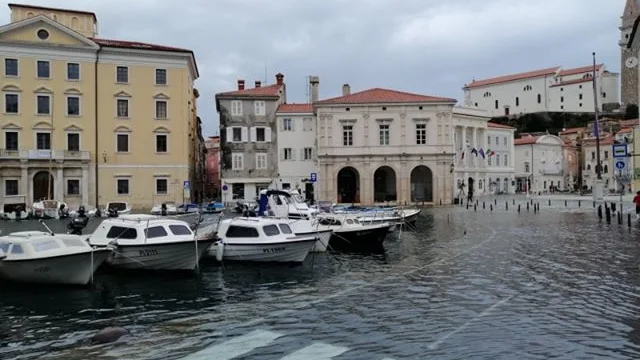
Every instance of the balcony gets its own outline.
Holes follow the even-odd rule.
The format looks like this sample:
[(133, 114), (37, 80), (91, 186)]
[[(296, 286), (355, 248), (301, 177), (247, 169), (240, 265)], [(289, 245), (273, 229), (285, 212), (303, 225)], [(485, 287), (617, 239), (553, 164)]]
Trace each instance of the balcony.
[(56, 160), (60, 161), (77, 160), (83, 160), (87, 161), (90, 160), (90, 151), (79, 151), (57, 150), (24, 149), (14, 150), (0, 149), (0, 160)]

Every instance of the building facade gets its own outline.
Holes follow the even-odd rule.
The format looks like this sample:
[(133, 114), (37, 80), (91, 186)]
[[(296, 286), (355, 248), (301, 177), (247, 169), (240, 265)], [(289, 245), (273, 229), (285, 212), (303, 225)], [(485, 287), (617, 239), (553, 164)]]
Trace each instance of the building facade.
[(545, 135), (535, 136), (528, 134), (523, 134), (520, 138), (514, 140), (515, 150), (515, 165), (516, 187), (519, 192), (536, 193), (536, 194), (552, 192), (556, 190), (564, 190), (566, 186), (563, 167), (565, 163), (564, 158), (564, 141), (556, 135)]
[(488, 169), (486, 183), (489, 188), (485, 187), (485, 193), (492, 194), (513, 194), (516, 192), (515, 171), (514, 162), (515, 164), (515, 157), (514, 134), (516, 129), (512, 127), (489, 122), (487, 131), (486, 148), (490, 150), (486, 160)]
[[(613, 151), (613, 145), (615, 142), (615, 134), (605, 132), (600, 135), (599, 143), (600, 151), (600, 163), (602, 167), (601, 175), (604, 185), (605, 195), (616, 191), (617, 185), (615, 178)], [(583, 164), (583, 186), (587, 189), (592, 189), (594, 183), (597, 178), (597, 153), (596, 138), (592, 135), (582, 140)]]
[(638, 91), (640, 74), (638, 70), (638, 59), (640, 52), (640, 42), (634, 40), (638, 25), (637, 20), (640, 15), (640, 0), (626, 0), (625, 6), (621, 18), (620, 29), (620, 38), (619, 43), (621, 54), (621, 101), (623, 106), (633, 104), (638, 105), (639, 101), (640, 92)]
[(385, 203), (407, 204), (414, 203), (451, 204), (454, 200), (452, 195), (454, 159), (452, 117), (452, 109), (457, 100), (447, 98), (428, 96), (377, 88), (351, 94), (350, 85), (344, 84), (342, 96), (315, 102), (314, 107), (318, 120), (317, 140), (318, 144), (318, 155), (317, 199), (341, 203), (358, 203), (362, 204)]
[(199, 77), (194, 55), (191, 50), (127, 41), (101, 39), (97, 37), (97, 19), (94, 13), (11, 4), (11, 23), (0, 27), (0, 58), (4, 65), (1, 85), (3, 109), (0, 124), (3, 132), (0, 154), (0, 179), (2, 183), (4, 204), (18, 201), (30, 206), (34, 201), (44, 198), (63, 200), (72, 208), (82, 204), (90, 207), (103, 206), (110, 201), (125, 201), (135, 208), (151, 207), (155, 201), (184, 200), (183, 183), (190, 180), (189, 167), (193, 157), (187, 139), (192, 129), (189, 121), (195, 107), (193, 81)]
[(221, 178), (222, 182), (222, 202), (231, 203), (238, 200), (249, 201), (255, 201), (261, 189), (265, 189), (271, 186), (278, 177), (278, 156), (276, 111), (281, 104), (286, 102), (286, 87), (284, 81), (284, 75), (277, 73), (275, 84), (264, 86), (257, 80), (254, 88), (245, 88), (245, 80), (238, 80), (237, 90), (216, 94), (216, 107), (220, 117)]
[(212, 199), (219, 199), (221, 189), (220, 178), (220, 136), (211, 136), (205, 142), (206, 150), (206, 165), (207, 179), (205, 187), (205, 197)]
[[(491, 117), (517, 115), (531, 113), (557, 111), (576, 112), (594, 112), (592, 79), (593, 67), (587, 66), (582, 68), (564, 69), (556, 67), (480, 80), (474, 80), (464, 86), (465, 106), (477, 108), (487, 111)], [(596, 82), (598, 86), (598, 106), (601, 111), (604, 104), (613, 103), (618, 103), (618, 85), (619, 75), (606, 71), (603, 65), (597, 65), (596, 70)]]

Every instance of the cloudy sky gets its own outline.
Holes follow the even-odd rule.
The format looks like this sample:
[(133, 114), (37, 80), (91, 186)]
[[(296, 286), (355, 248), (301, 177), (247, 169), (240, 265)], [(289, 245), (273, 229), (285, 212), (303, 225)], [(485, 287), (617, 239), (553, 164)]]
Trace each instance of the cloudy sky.
[[(200, 91), (199, 112), (205, 126), (205, 135), (218, 134), (218, 119), (214, 104), (214, 93), (235, 89), (237, 79), (245, 79), (248, 85), (266, 78), (271, 84), (277, 71), (285, 74), (288, 102), (307, 102), (306, 76), (320, 76), (320, 99), (340, 95), (342, 83), (349, 83), (353, 91), (379, 87), (463, 99), (462, 86), (471, 80), (554, 66), (571, 67), (589, 65), (594, 50), (610, 71), (620, 71), (619, 22), (626, 0), (298, 0), (19, 0), (13, 2), (52, 7), (62, 7), (95, 12), (98, 18), (100, 37), (148, 42), (190, 48), (195, 51), (201, 75), (196, 85)], [(9, 11), (4, 0), (0, 4), (0, 23), (9, 23)]]

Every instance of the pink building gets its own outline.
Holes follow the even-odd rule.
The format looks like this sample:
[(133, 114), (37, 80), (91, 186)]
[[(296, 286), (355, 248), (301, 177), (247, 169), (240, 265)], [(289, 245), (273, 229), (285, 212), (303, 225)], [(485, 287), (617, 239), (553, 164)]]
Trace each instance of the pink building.
[(220, 193), (220, 136), (210, 136), (205, 142), (205, 146), (207, 150), (206, 159), (206, 171), (207, 175), (206, 186), (206, 196), (212, 198), (217, 198)]

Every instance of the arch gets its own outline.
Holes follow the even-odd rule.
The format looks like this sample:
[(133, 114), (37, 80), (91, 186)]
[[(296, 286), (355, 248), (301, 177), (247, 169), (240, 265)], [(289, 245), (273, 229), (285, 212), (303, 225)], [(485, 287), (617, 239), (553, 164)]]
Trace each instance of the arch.
[(115, 93), (114, 92), (114, 97), (124, 98), (128, 98), (133, 96), (129, 93), (123, 90), (120, 91)]
[(360, 176), (358, 170), (348, 165), (340, 170), (337, 175), (337, 189), (338, 203), (360, 203)]
[(503, 189), (502, 189), (504, 193), (509, 193), (509, 180), (508, 178), (504, 178), (503, 181)]
[(411, 198), (412, 202), (417, 202), (421, 201), (426, 202), (433, 202), (433, 174), (430, 168), (424, 165), (418, 165), (412, 170), (410, 175), (411, 191)]
[(19, 86), (14, 84), (8, 84), (3, 87), (2, 86), (2, 91), (7, 92), (21, 92), (21, 90)]
[(114, 132), (132, 132), (132, 131), (129, 127), (122, 125), (118, 126), (114, 129)]
[(33, 197), (34, 201), (39, 201), (43, 199), (53, 199), (54, 180), (53, 176), (50, 172), (46, 171), (39, 171), (34, 174), (33, 179)]
[(156, 93), (153, 97), (155, 99), (170, 99), (170, 97), (166, 94), (162, 92), (158, 92), (160, 93)]
[(53, 128), (50, 122), (45, 121), (42, 121), (38, 122), (31, 128), (36, 129), (53, 130)]
[(34, 93), (41, 93), (52, 94), (53, 92), (50, 88), (43, 86), (41, 86), (34, 90)]
[(72, 124), (64, 128), (64, 131), (68, 132), (71, 131), (80, 132), (78, 131), (83, 131), (83, 128), (75, 124)]
[(27, 18), (35, 16), (36, 15), (32, 12), (27, 12), (26, 18), (27, 16)]
[(469, 177), (468, 180), (468, 184), (467, 195), (469, 199), (473, 199), (475, 186), (474, 187), (475, 181), (476, 180), (472, 177)]
[(80, 95), (82, 94), (80, 90), (76, 88), (68, 88), (63, 92), (66, 94)]
[(163, 126), (158, 126), (152, 131), (155, 133), (170, 133), (171, 131), (167, 128)]
[(374, 187), (374, 202), (397, 201), (397, 188), (396, 173), (390, 166), (385, 165), (380, 167), (375, 171), (373, 175)]

